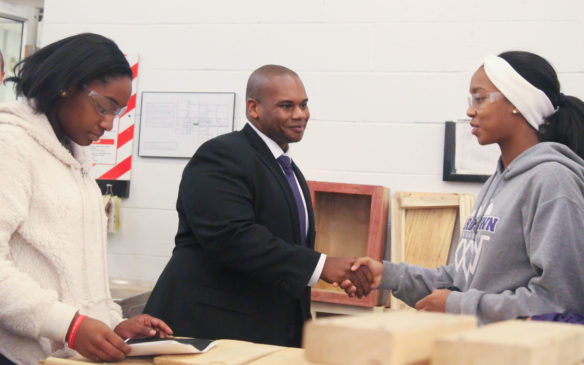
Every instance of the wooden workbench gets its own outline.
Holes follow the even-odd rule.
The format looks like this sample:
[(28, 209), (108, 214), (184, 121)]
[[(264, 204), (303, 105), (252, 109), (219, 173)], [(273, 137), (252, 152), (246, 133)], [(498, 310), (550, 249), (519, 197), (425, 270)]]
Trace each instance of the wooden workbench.
[[(243, 341), (231, 340), (218, 340), (216, 345), (207, 352), (202, 354), (180, 355), (166, 355), (151, 357), (129, 357), (122, 361), (114, 363), (117, 365), (145, 365), (149, 364), (162, 365), (208, 365), (212, 364), (233, 365), (266, 365), (270, 364), (289, 365), (319, 365), (316, 363), (306, 361), (304, 357), (304, 349), (292, 348), (252, 343)], [(83, 358), (69, 359), (65, 359), (50, 357), (41, 362), (45, 365), (85, 365), (95, 363)]]

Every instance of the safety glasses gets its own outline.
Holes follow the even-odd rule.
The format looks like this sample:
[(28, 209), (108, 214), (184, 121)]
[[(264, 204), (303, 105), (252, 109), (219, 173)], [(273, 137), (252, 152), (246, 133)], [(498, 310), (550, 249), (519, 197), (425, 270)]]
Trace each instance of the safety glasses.
[(472, 107), (476, 112), (480, 108), (483, 103), (488, 100), (490, 104), (501, 98), (504, 98), (504, 96), (501, 92), (493, 91), (495, 92), (481, 93), (475, 93), (470, 95), (467, 100), (470, 107)]
[(91, 89), (86, 88), (87, 94), (92, 101), (96, 109), (100, 115), (105, 116), (114, 116), (114, 118), (118, 118), (124, 114), (127, 108), (127, 106), (120, 107), (116, 102), (111, 99), (101, 95), (97, 92)]

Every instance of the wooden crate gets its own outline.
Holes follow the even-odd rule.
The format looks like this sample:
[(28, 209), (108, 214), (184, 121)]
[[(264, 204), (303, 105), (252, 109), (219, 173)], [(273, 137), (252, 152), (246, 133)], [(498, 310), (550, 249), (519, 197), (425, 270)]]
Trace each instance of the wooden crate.
[[(396, 263), (405, 262), (425, 267), (434, 268), (447, 263), (452, 241), (457, 239), (467, 218), (471, 213), (474, 197), (468, 194), (444, 193), (426, 193), (396, 192), (392, 200), (391, 215), (391, 261)], [(393, 309), (405, 309), (409, 308), (406, 304), (390, 295), (388, 305)], [(455, 228), (458, 224), (459, 230), (455, 233)]]
[[(314, 208), (315, 215), (316, 235), (315, 250), (331, 256), (352, 256), (356, 257), (369, 256), (377, 260), (382, 260), (385, 245), (389, 195), (389, 189), (379, 186), (308, 181)], [(380, 295), (378, 291), (374, 291), (368, 296), (361, 299), (348, 297), (343, 290), (321, 280), (312, 290), (312, 300), (315, 301), (371, 307), (379, 303)]]

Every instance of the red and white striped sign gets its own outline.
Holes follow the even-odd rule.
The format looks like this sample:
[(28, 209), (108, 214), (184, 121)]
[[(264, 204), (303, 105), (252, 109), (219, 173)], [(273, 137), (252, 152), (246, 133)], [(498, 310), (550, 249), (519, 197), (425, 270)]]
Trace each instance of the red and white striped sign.
[(131, 172), (134, 131), (134, 120), (136, 109), (136, 105), (138, 66), (138, 56), (133, 56), (125, 55), (131, 66), (133, 74), (132, 83), (132, 94), (124, 114), (115, 120), (111, 131), (106, 131), (101, 139), (93, 143), (90, 147), (94, 162), (94, 165), (91, 171), (92, 175), (95, 179), (112, 180), (130, 180)]

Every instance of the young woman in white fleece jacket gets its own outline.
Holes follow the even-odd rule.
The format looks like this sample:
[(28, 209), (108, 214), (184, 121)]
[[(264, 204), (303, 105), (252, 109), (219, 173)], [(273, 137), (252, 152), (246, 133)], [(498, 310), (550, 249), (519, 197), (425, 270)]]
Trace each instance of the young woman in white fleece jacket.
[(35, 364), (44, 357), (72, 355), (69, 346), (92, 360), (115, 360), (124, 358), (130, 349), (122, 339), (129, 337), (153, 335), (157, 332), (164, 336), (172, 332), (161, 320), (145, 315), (122, 321), (120, 307), (112, 301), (109, 291), (106, 258), (106, 222), (100, 190), (88, 172), (92, 165), (86, 146), (99, 139), (104, 132), (111, 129), (114, 118), (121, 114), (130, 97), (132, 72), (124, 56), (112, 40), (93, 34), (79, 34), (48, 45), (19, 64), (16, 76), (8, 80), (15, 83), (19, 101), (0, 105), (0, 244), (0, 363)]
[[(464, 226), (452, 264), (430, 269), (404, 263), (376, 262), (370, 259), (359, 259), (358, 264), (366, 263), (376, 278), (375, 286), (392, 289), (394, 295), (419, 310), (471, 314), (476, 316), (481, 324), (520, 317), (535, 316), (546, 313), (584, 312), (584, 103), (578, 98), (562, 94), (556, 72), (544, 58), (529, 52), (512, 51), (487, 57), (471, 79), (468, 114), (472, 131), (481, 145), (498, 143), (502, 154), (495, 172), (482, 188), (471, 214)], [(341, 286), (351, 290), (347, 282)]]

